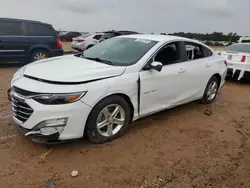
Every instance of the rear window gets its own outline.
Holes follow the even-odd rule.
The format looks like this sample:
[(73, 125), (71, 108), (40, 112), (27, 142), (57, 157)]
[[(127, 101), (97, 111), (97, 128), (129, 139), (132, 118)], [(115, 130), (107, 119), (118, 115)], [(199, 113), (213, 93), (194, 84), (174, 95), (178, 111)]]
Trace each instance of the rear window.
[(26, 23), (27, 33), (28, 36), (55, 36), (56, 32), (55, 31), (51, 26), (47, 25), (32, 23)]
[(20, 35), (24, 34), (22, 32), (21, 22), (9, 21), (0, 21), (0, 36), (3, 35)]
[(246, 53), (250, 53), (250, 44), (234, 44), (230, 46), (226, 48), (225, 47), (225, 51), (241, 52)]

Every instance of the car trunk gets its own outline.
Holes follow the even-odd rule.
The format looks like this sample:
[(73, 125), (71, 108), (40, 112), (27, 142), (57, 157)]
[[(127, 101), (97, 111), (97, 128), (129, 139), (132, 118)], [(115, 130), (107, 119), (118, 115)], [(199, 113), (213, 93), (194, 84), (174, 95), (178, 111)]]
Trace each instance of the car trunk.
[(231, 51), (224, 51), (226, 52), (222, 52), (221, 55), (223, 57), (227, 60), (235, 62), (250, 63), (250, 54), (248, 53), (235, 52)]

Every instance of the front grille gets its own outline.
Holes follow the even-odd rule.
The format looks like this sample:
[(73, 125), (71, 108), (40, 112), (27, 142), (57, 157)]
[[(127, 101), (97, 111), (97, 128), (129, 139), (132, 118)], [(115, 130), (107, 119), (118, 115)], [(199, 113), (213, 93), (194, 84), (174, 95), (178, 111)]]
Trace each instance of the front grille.
[(12, 96), (12, 104), (13, 116), (22, 123), (26, 122), (29, 118), (33, 112), (33, 110), (26, 102), (25, 104), (25, 100), (15, 96)]

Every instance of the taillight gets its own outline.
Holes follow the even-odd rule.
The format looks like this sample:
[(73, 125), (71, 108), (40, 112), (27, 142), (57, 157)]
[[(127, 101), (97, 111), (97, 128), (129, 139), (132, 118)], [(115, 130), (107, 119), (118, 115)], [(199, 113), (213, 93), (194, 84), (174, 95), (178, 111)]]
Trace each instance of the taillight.
[(57, 46), (58, 48), (62, 48), (62, 44), (60, 39), (58, 37), (56, 40)]
[(241, 62), (245, 62), (246, 58), (246, 56), (242, 56)]
[(84, 40), (75, 40), (78, 42), (84, 42)]
[(228, 65), (228, 63), (225, 59), (224, 63), (227, 67)]

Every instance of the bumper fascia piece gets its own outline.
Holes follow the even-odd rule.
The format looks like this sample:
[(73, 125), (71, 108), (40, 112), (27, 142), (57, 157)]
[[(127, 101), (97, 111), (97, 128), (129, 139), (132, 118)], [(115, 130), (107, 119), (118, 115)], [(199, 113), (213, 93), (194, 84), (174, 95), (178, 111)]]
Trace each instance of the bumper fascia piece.
[[(27, 136), (25, 137), (27, 137), (33, 141), (38, 143), (45, 144), (55, 144), (63, 142), (59, 140), (58, 141), (60, 134), (61, 133), (57, 132), (49, 135), (45, 135), (38, 133), (34, 134), (30, 134)], [(20, 132), (24, 135), (25, 135), (31, 132), (36, 132), (31, 130), (30, 130), (23, 127), (17, 124), (17, 128), (19, 132)]]

